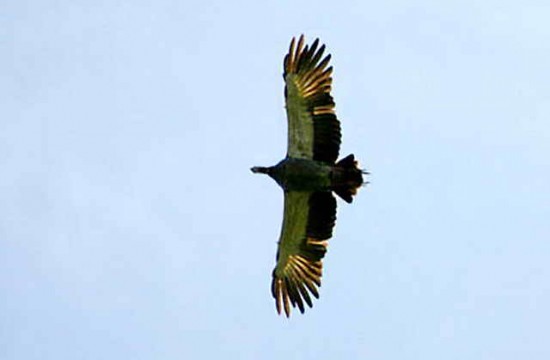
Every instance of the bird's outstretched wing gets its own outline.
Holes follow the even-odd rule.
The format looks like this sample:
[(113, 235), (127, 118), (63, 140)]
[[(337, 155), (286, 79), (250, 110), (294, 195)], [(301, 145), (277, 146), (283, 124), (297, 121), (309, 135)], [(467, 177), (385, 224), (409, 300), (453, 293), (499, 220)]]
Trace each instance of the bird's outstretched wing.
[(336, 200), (330, 191), (324, 192), (308, 192), (286, 191), (284, 201), (284, 216), (277, 254), (277, 263), (273, 272), (272, 287), (272, 294), (276, 302), (276, 307), (279, 315), (284, 308), (287, 318), (290, 314), (291, 308), (298, 306), (300, 311), (304, 313), (304, 303), (312, 307), (311, 294), (318, 299), (318, 288), (321, 284), (322, 268), (322, 259), (325, 254), (327, 246), (327, 240), (332, 237), (332, 232), (336, 219)]
[(296, 46), (295, 38), (292, 39), (288, 53), (284, 59), (285, 98), (288, 123), (288, 140), (287, 157), (311, 159), (332, 164), (337, 160), (341, 141), (340, 124), (336, 117), (334, 109), (335, 104), (330, 94), (332, 81), (332, 66), (327, 68), (331, 55), (327, 55), (321, 60), (325, 48), (324, 44), (318, 49), (319, 42), (318, 38), (310, 45), (304, 46), (304, 38), (302, 34)]

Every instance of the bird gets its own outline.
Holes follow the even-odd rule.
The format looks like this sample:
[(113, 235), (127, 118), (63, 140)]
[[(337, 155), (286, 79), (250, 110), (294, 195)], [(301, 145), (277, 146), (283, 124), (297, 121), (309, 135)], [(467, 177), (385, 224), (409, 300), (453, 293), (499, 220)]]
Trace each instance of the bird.
[(341, 140), (341, 127), (335, 113), (335, 103), (331, 94), (333, 68), (329, 65), (331, 54), (324, 56), (325, 44), (320, 46), (318, 37), (309, 45), (304, 45), (304, 34), (297, 41), (293, 36), (288, 52), (284, 58), (283, 70), (285, 103), (288, 127), (287, 150), (286, 157), (274, 166), (267, 167), (255, 166), (250, 169), (254, 173), (268, 174), (284, 191), (284, 210), (282, 226), (276, 257), (276, 265), (272, 273), (271, 291), (279, 316), (284, 309), (286, 317), (290, 317), (291, 308), (297, 308), (304, 314), (305, 304), (311, 308), (313, 304), (312, 297), (319, 298), (322, 273), (322, 260), (327, 250), (328, 241), (332, 236), (336, 218), (336, 199), (333, 192), (346, 202), (351, 203), (359, 188), (365, 184), (363, 175), (368, 173), (360, 168), (352, 153), (337, 162)]

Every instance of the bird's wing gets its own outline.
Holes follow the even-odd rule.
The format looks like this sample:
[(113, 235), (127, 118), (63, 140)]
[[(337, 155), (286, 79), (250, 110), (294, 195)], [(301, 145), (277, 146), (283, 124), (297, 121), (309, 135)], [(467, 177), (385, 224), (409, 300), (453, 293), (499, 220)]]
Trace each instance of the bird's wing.
[(321, 284), (322, 268), (322, 259), (325, 254), (327, 246), (327, 240), (332, 237), (332, 232), (336, 219), (336, 200), (330, 191), (324, 192), (309, 192), (287, 191), (284, 197), (284, 216), (277, 254), (277, 263), (273, 272), (272, 287), (272, 294), (276, 302), (276, 307), (279, 315), (284, 308), (287, 318), (290, 314), (290, 306), (298, 308), (303, 313), (305, 303), (312, 308), (311, 294), (318, 299), (318, 288)]
[(317, 38), (311, 45), (304, 46), (304, 38), (302, 34), (296, 46), (294, 38), (292, 39), (288, 53), (285, 57), (284, 62), (285, 97), (288, 122), (288, 140), (287, 157), (311, 159), (332, 164), (337, 160), (341, 140), (340, 125), (335, 114), (334, 108), (335, 104), (330, 94), (332, 81), (332, 66), (327, 68), (330, 58), (330, 53), (321, 60), (326, 45), (318, 46), (319, 42)]

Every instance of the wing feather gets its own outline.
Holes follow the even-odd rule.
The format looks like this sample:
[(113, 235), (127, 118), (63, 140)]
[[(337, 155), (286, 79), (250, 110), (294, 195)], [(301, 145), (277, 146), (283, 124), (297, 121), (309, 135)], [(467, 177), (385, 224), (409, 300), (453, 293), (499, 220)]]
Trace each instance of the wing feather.
[(290, 317), (291, 307), (297, 307), (303, 314), (306, 305), (312, 307), (311, 295), (318, 299), (319, 295), (318, 289), (321, 285), (322, 269), (322, 259), (325, 255), (328, 244), (327, 240), (331, 237), (336, 218), (336, 201), (331, 192), (307, 192), (287, 191), (285, 195), (285, 199), (283, 223), (277, 254), (277, 263), (273, 272), (272, 291), (278, 313), (284, 311), (286, 315)]
[(303, 34), (299, 39), (297, 45), (294, 37), (291, 42), (288, 53), (284, 59), (285, 98), (288, 123), (288, 136), (287, 157), (311, 159), (333, 164), (338, 157), (341, 138), (340, 124), (335, 114), (333, 98), (330, 94), (332, 83), (332, 67), (327, 67), (331, 58), (330, 54), (322, 58), (325, 48), (325, 44), (318, 48), (319, 40), (317, 39), (309, 46), (304, 46), (304, 39)]

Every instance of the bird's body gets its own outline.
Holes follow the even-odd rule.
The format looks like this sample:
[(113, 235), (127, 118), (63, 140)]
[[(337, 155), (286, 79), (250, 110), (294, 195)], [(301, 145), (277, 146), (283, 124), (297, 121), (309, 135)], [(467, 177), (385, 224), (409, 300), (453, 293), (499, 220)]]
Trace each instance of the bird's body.
[(312, 303), (310, 294), (318, 298), (318, 288), (321, 284), (322, 262), (336, 219), (336, 202), (332, 191), (350, 204), (357, 190), (363, 183), (363, 171), (359, 169), (353, 155), (349, 155), (337, 162), (341, 139), (340, 126), (334, 111), (334, 102), (330, 94), (332, 66), (327, 68), (330, 58), (329, 54), (321, 60), (325, 45), (318, 48), (318, 39), (313, 42), (311, 46), (304, 46), (303, 35), (296, 44), (293, 38), (284, 62), (285, 95), (288, 123), (288, 137), (287, 156), (276, 165), (269, 167), (252, 167), (253, 173), (264, 173), (273, 178), (284, 190), (285, 198), (283, 222), (277, 254), (277, 264), (273, 272), (272, 290), (278, 312), (284, 308), (286, 315), (290, 316), (290, 306), (297, 307), (304, 313), (304, 302), (311, 307)]
[[(288, 157), (284, 159), (274, 166), (270, 167), (255, 167), (251, 170), (256, 173), (265, 173), (271, 177), (286, 191), (334, 191), (346, 201), (351, 202), (352, 197), (356, 188), (362, 185), (362, 171), (356, 168), (353, 156), (353, 154), (338, 163), (333, 165), (314, 160)], [(344, 195), (345, 190), (349, 190), (353, 193)]]
[(288, 157), (284, 159), (275, 166), (268, 168), (267, 174), (275, 180), (282, 188), (288, 191), (315, 191), (329, 190), (331, 185), (330, 178), (332, 167), (322, 162), (312, 160)]

